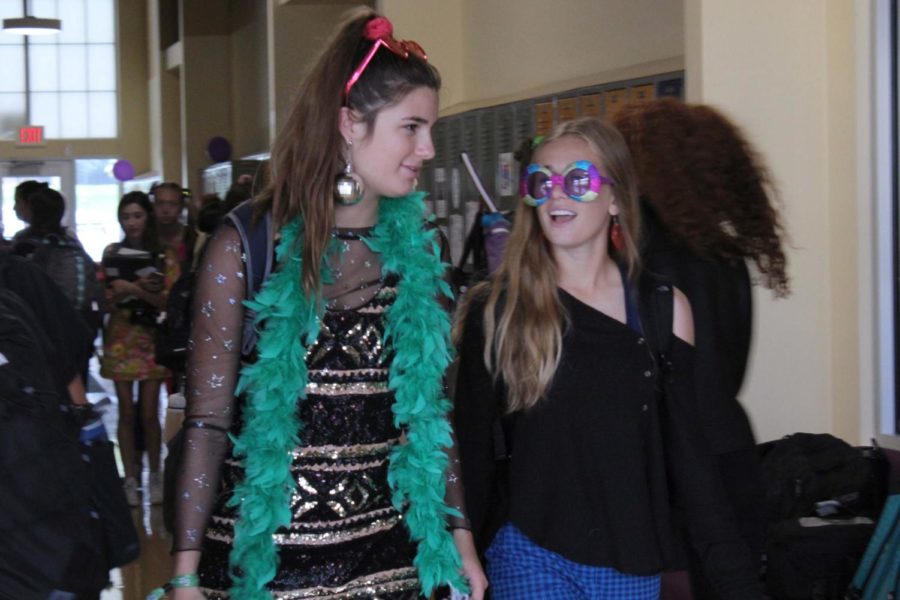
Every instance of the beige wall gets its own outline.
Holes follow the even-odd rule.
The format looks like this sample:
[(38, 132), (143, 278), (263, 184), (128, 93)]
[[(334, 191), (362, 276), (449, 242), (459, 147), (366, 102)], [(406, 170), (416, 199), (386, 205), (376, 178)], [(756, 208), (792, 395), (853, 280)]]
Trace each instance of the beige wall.
[(770, 164), (783, 195), (785, 220), (791, 237), (789, 264), (793, 294), (788, 300), (773, 300), (767, 292), (757, 289), (754, 347), (743, 397), (761, 440), (797, 431), (826, 431), (857, 442), (872, 426), (860, 421), (860, 403), (858, 261), (857, 217), (866, 200), (857, 197), (856, 145), (856, 26), (853, 4), (839, 0), (783, 2), (779, 0), (686, 0), (687, 31), (697, 31), (686, 46), (690, 100), (712, 103), (727, 112), (742, 126)]
[(660, 65), (685, 65), (688, 99), (716, 104), (740, 124), (768, 161), (782, 193), (784, 217), (790, 234), (789, 267), (794, 293), (788, 300), (774, 300), (770, 292), (756, 288), (755, 340), (743, 397), (760, 439), (770, 439), (796, 431), (829, 431), (852, 441), (862, 441), (872, 433), (870, 376), (858, 359), (873, 344), (870, 324), (863, 320), (871, 300), (869, 275), (867, 241), (856, 234), (870, 227), (866, 190), (867, 173), (858, 172), (857, 152), (862, 152), (865, 107), (858, 86), (866, 61), (860, 4), (839, 0), (759, 0), (690, 0), (666, 2), (568, 1), (565, 10), (552, 10), (535, 0), (432, 2), (428, 0), (381, 0), (380, 7), (394, 22), (399, 36), (419, 40), (444, 75), (443, 114), (592, 83), (665, 71)]
[(276, 131), (285, 122), (288, 105), (296, 93), (300, 81), (318, 57), (334, 28), (344, 13), (351, 7), (340, 3), (326, 4), (288, 4), (275, 6), (273, 16), (273, 36), (274, 63), (273, 67), (274, 87), (274, 122)]
[(859, 296), (858, 261), (860, 240), (857, 236), (860, 208), (866, 204), (865, 198), (857, 195), (860, 176), (852, 159), (858, 152), (856, 107), (855, 14), (854, 3), (843, 0), (828, 0), (826, 15), (827, 102), (826, 125), (828, 138), (827, 175), (830, 220), (829, 233), (832, 318), (832, 348), (829, 367), (834, 401), (832, 431), (841, 438), (866, 441), (865, 431), (871, 431), (871, 423), (861, 421), (860, 390), (859, 385), (861, 373), (859, 359), (860, 323), (858, 319), (860, 300)]
[(378, 6), (394, 22), (397, 35), (418, 40), (441, 71), (445, 88), (442, 98), (442, 115), (582, 86), (675, 70), (683, 68), (683, 0), (567, 0), (563, 6), (536, 0), (455, 0), (382, 0)]
[(430, 62), (436, 66), (441, 73), (442, 83), (440, 102), (442, 109), (463, 103), (467, 98), (465, 86), (465, 62), (468, 53), (464, 43), (464, 34), (463, 13), (466, 2), (459, 0), (444, 1), (426, 0), (417, 2), (413, 0), (383, 0), (378, 3), (377, 10), (389, 17), (394, 25), (395, 36), (399, 39), (411, 39), (419, 43), (425, 50)]
[(269, 71), (267, 67), (267, 3), (256, 0), (239, 0), (232, 3), (230, 21), (232, 25), (229, 44), (229, 52), (231, 59), (231, 91), (230, 98), (233, 115), (233, 149), (235, 158), (269, 150), (270, 145), (268, 119)]

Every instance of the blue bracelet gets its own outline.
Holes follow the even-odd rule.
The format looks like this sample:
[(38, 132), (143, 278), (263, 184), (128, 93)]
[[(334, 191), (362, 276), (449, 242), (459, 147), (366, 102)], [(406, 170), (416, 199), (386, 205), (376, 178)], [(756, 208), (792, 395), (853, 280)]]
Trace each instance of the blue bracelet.
[(199, 585), (199, 579), (196, 573), (177, 575), (170, 580), (163, 586), (155, 589), (150, 592), (145, 600), (160, 600), (170, 591), (176, 588), (194, 587)]

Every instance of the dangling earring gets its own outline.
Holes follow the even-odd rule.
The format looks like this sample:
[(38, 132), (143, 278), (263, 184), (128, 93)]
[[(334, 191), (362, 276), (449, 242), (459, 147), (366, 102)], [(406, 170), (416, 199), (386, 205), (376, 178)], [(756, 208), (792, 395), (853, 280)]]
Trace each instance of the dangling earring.
[(610, 237), (610, 241), (614, 249), (618, 252), (622, 252), (625, 246), (624, 235), (619, 221), (618, 214), (613, 214), (612, 219), (609, 237)]
[(364, 193), (364, 184), (361, 178), (353, 172), (348, 150), (348, 155), (346, 161), (346, 165), (343, 172), (336, 177), (334, 194), (336, 203), (343, 206), (352, 206), (357, 204), (362, 201)]

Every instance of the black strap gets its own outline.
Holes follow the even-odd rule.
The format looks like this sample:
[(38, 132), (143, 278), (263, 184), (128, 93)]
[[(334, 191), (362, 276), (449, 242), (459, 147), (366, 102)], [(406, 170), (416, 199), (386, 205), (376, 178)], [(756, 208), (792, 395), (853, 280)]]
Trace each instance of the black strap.
[[(274, 236), (271, 211), (266, 211), (262, 217), (254, 220), (254, 212), (251, 199), (236, 206), (226, 217), (234, 226), (240, 235), (245, 258), (246, 278), (246, 299), (252, 299), (259, 290), (273, 269), (274, 255)], [(258, 336), (254, 324), (255, 312), (245, 308), (242, 341), (242, 354), (246, 356), (251, 354), (258, 340)]]
[(668, 357), (670, 353), (673, 341), (674, 299), (673, 287), (670, 283), (658, 279), (652, 280), (645, 278), (639, 286), (639, 306), (643, 335), (658, 367), (665, 371), (669, 364)]
[(487, 267), (487, 260), (485, 250), (484, 235), (481, 223), (481, 218), (484, 214), (483, 211), (479, 210), (465, 239), (463, 251), (457, 264), (457, 269), (464, 269), (470, 255), (472, 255), (474, 268), (475, 272), (486, 271)]
[(623, 286), (625, 302), (626, 324), (632, 330), (640, 334), (641, 332), (641, 325), (637, 300), (637, 291), (635, 287), (628, 278), (626, 270), (623, 265), (619, 265), (619, 269)]

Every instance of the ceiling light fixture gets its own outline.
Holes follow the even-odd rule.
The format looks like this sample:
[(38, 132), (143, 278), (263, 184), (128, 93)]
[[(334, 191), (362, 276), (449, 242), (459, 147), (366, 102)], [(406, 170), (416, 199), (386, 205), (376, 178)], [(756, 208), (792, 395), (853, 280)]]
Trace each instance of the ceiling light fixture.
[(8, 18), (3, 20), (3, 32), (8, 34), (29, 35), (53, 35), (61, 32), (61, 23), (60, 19), (39, 18), (31, 16), (27, 16), (20, 18)]

